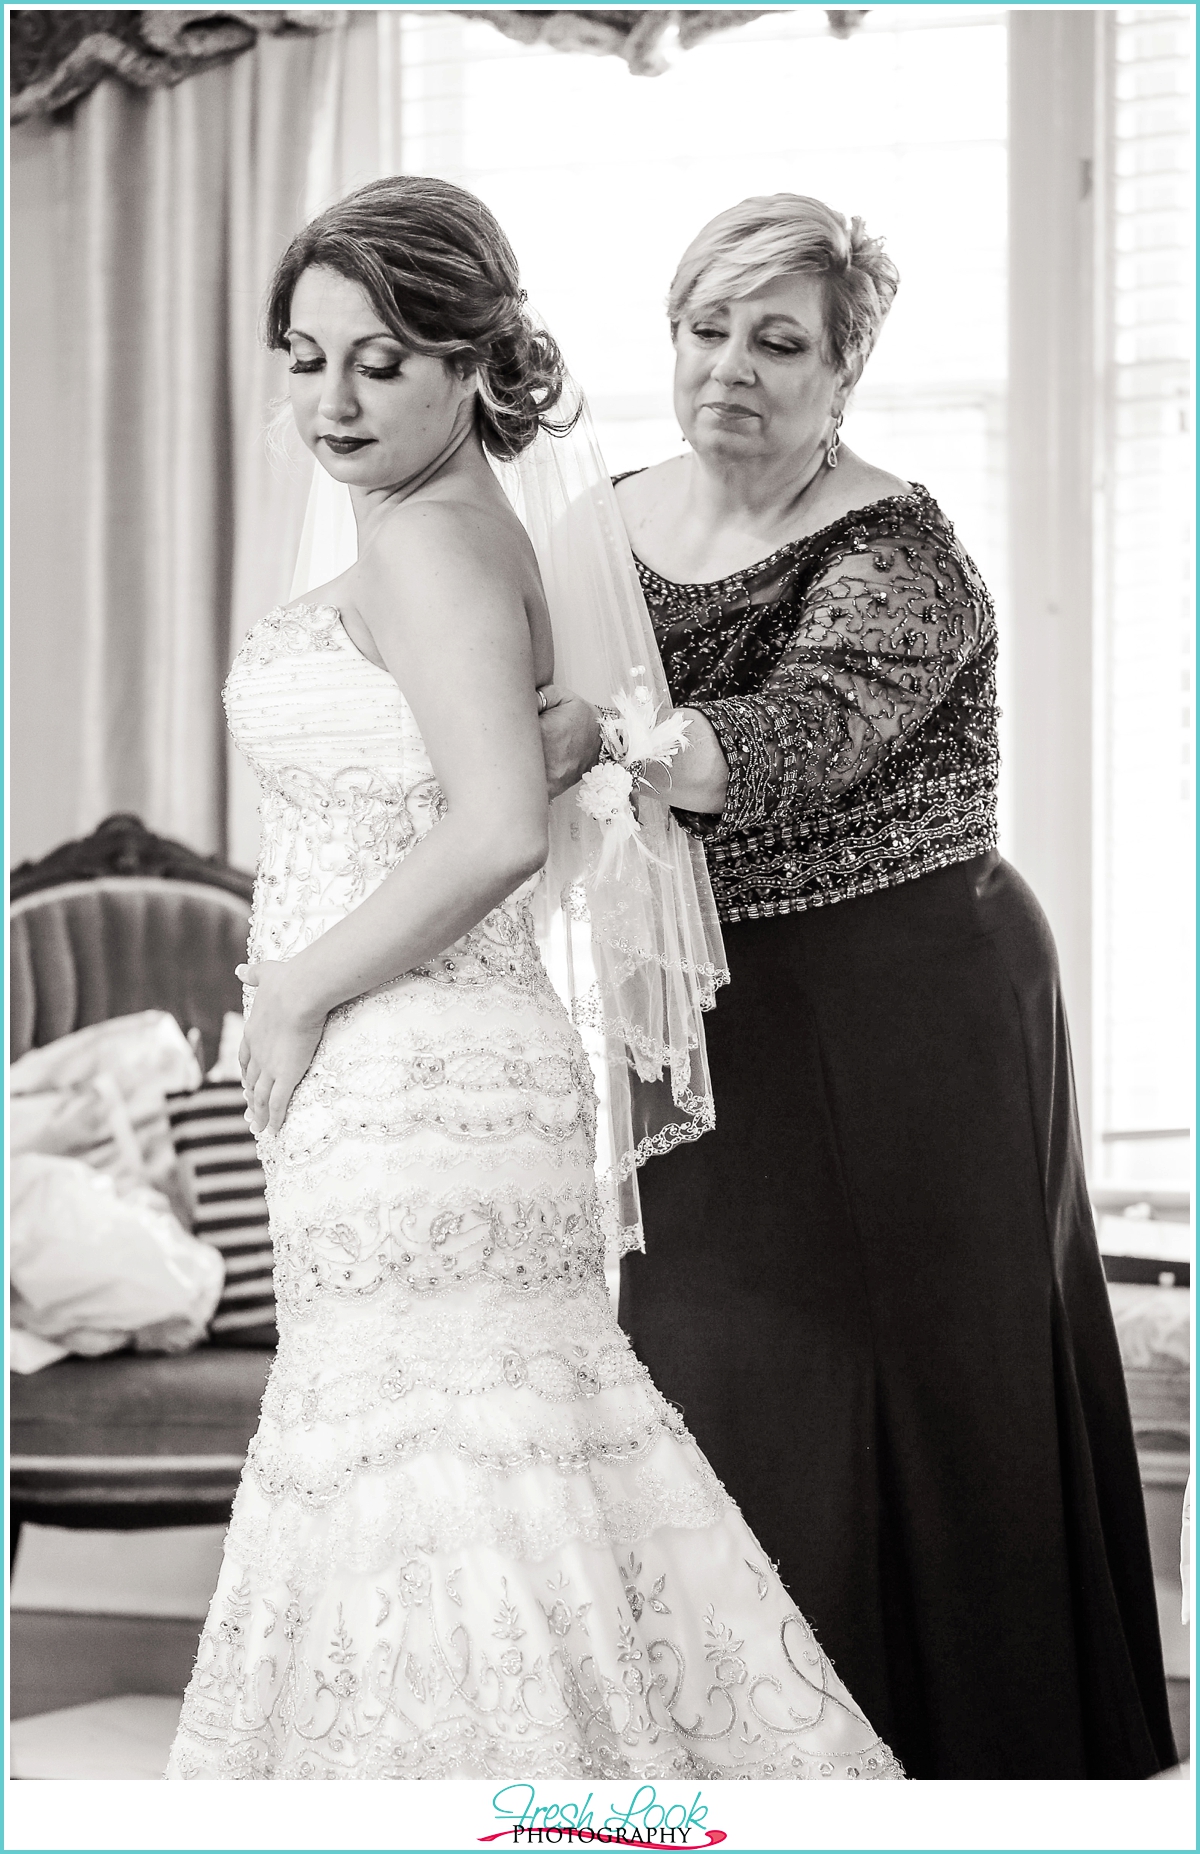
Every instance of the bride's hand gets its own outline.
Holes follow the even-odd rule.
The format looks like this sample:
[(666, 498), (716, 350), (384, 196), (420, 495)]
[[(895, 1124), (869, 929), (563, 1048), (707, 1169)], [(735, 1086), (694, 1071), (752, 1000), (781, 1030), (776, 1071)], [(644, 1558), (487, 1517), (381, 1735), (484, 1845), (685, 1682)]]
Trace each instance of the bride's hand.
[(576, 784), (598, 761), (601, 744), (599, 724), (594, 709), (582, 698), (567, 689), (548, 683), (539, 693), (547, 700), (540, 718), (541, 735), (549, 798), (553, 799)]
[(247, 1120), (256, 1136), (267, 1130), (275, 1134), (281, 1128), (292, 1094), (309, 1067), (324, 1028), (325, 1012), (315, 1012), (297, 997), (297, 987), (287, 962), (268, 961), (236, 967), (236, 976), (256, 991), (238, 1055), (247, 1103)]

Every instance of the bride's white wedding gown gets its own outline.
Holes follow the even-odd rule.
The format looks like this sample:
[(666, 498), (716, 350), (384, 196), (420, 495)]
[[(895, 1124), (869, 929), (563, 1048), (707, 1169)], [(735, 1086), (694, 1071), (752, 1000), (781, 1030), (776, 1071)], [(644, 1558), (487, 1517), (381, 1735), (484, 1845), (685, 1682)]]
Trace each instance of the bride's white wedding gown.
[[(594, 1092), (586, 1053), (538, 957), (527, 883), (445, 954), (335, 1010), (278, 1135), (261, 1139), (276, 1260), (279, 1342), (167, 1775), (203, 1779), (665, 1777), (896, 1778), (903, 1772), (852, 1701), (675, 1410), (658, 1394), (617, 1325), (605, 1286), (593, 1172)], [(356, 906), (437, 820), (444, 803), (411, 711), (392, 677), (360, 655), (331, 607), (272, 612), (247, 638), (226, 685), (230, 729), (263, 785), (263, 836), (249, 947), (251, 959), (288, 959)]]

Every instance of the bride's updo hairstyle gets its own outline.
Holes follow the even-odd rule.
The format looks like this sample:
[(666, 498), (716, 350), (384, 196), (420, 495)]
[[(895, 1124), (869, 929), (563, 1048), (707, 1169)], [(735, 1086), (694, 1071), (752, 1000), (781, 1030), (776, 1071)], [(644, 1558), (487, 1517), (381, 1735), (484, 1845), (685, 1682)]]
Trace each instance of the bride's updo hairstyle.
[(828, 359), (840, 370), (859, 357), (865, 361), (875, 343), (899, 285), (899, 272), (884, 251), (882, 239), (869, 237), (860, 217), (848, 221), (816, 198), (786, 193), (749, 198), (713, 218), (689, 245), (680, 262), (668, 295), (668, 314), (673, 338), (685, 314), (710, 311), (785, 275), (810, 274), (824, 278), (824, 328)]
[(265, 340), (272, 349), (285, 349), (293, 292), (302, 272), (313, 266), (328, 268), (360, 286), (389, 330), (411, 350), (442, 358), (462, 373), (477, 370), (479, 432), (485, 448), (498, 459), (514, 458), (534, 441), (542, 427), (561, 434), (574, 420), (555, 422), (549, 417), (563, 394), (565, 366), (557, 344), (527, 313), (517, 262), (506, 236), (488, 208), (467, 190), (433, 177), (395, 176), (368, 183), (321, 213), (294, 238), (277, 265), (265, 308)]

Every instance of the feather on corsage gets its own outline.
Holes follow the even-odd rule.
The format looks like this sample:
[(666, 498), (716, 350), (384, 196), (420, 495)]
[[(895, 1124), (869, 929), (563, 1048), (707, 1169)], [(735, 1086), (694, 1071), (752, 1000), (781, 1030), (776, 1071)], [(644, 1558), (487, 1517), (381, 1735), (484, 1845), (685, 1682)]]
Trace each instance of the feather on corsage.
[(645, 776), (647, 765), (668, 765), (685, 744), (690, 719), (673, 710), (660, 722), (658, 706), (641, 678), (646, 670), (636, 665), (631, 672), (635, 680), (633, 689), (615, 693), (610, 706), (598, 710), (602, 737), (601, 761), (581, 778), (577, 802), (583, 811), (601, 826), (604, 838), (597, 875), (604, 876), (614, 869), (619, 873), (626, 849), (632, 844), (647, 860), (654, 860), (644, 841), (634, 802), (637, 786), (651, 788)]

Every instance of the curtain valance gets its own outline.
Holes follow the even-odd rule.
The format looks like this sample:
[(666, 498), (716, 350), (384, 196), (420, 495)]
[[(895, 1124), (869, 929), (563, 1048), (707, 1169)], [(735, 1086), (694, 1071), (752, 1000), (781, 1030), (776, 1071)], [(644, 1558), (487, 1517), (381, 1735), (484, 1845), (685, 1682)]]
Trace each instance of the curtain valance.
[(560, 51), (620, 55), (634, 75), (656, 75), (667, 68), (662, 43), (674, 29), (681, 49), (688, 50), (715, 32), (751, 22), (767, 10), (736, 7), (692, 9), (584, 9), (539, 9), (517, 8), (463, 9), (468, 16), (487, 20), (505, 36), (526, 44), (542, 43)]
[(231, 60), (250, 48), (261, 34), (315, 33), (327, 28), (333, 14), (319, 9), (37, 9), (14, 9), (10, 14), (11, 119), (14, 123), (67, 109), (89, 93), (105, 75), (116, 75), (135, 88), (149, 89), (175, 85), (185, 78)]
[[(143, 90), (175, 85), (187, 77), (240, 56), (263, 34), (318, 33), (327, 29), (337, 15), (330, 9), (94, 9), (17, 8), (10, 11), (12, 122), (68, 110), (110, 73)], [(467, 17), (485, 19), (510, 39), (569, 52), (618, 55), (635, 75), (655, 75), (666, 69), (665, 43), (677, 33), (679, 47), (685, 51), (717, 32), (751, 22), (768, 10), (745, 7), (680, 9), (500, 8), (461, 9)], [(868, 9), (825, 9), (832, 35), (847, 38)]]

